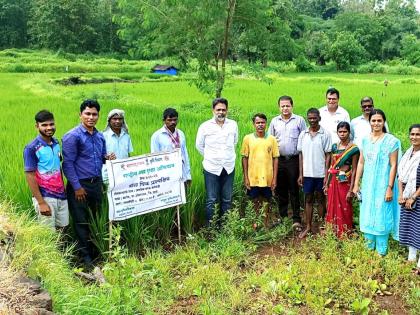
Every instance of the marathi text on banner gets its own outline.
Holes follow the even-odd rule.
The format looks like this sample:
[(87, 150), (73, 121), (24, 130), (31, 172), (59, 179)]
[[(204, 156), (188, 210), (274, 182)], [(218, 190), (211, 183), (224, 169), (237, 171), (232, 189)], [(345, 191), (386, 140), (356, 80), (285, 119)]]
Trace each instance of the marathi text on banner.
[(171, 152), (162, 152), (153, 154), (149, 154), (125, 159), (111, 161), (107, 161), (107, 167), (109, 178), (108, 196), (109, 206), (109, 220), (112, 221), (124, 220), (139, 215), (175, 206), (186, 202), (185, 193), (185, 188), (182, 178), (182, 161), (180, 149), (177, 149)]

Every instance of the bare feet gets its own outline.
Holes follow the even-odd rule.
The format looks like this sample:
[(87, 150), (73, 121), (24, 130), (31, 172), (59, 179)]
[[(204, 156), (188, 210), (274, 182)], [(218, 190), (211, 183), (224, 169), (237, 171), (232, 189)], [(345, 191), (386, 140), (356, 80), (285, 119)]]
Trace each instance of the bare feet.
[(414, 268), (413, 267), (412, 272), (414, 275), (418, 275), (419, 277), (420, 273), (420, 267), (416, 267), (418, 268)]
[(298, 237), (301, 239), (305, 238), (307, 234), (311, 231), (311, 227), (306, 227), (305, 230), (304, 230), (300, 233)]

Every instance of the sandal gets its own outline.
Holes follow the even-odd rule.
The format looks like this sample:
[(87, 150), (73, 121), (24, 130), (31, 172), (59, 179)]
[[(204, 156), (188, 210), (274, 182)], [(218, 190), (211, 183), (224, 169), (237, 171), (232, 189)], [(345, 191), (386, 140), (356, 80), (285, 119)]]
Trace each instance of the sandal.
[(293, 222), (292, 229), (298, 232), (301, 232), (302, 230), (302, 226), (299, 222), (295, 222), (294, 224)]
[(413, 274), (419, 276), (420, 276), (420, 267), (416, 267), (418, 268), (413, 268), (412, 271)]

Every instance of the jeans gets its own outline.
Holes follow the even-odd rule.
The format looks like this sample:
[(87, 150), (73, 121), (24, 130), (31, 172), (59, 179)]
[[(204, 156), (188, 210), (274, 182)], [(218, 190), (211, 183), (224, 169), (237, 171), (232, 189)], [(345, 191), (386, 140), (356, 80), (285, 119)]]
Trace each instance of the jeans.
[(89, 225), (90, 217), (90, 212), (94, 215), (101, 210), (102, 202), (102, 179), (92, 183), (87, 181), (80, 180), (80, 184), (85, 190), (87, 194), (85, 203), (75, 199), (74, 189), (70, 183), (67, 184), (67, 192), (69, 209), (73, 220), (75, 232), (78, 240), (78, 249), (81, 256), (85, 261), (90, 261), (98, 256), (98, 251), (91, 239), (91, 234)]
[(204, 176), (206, 192), (206, 221), (208, 225), (213, 216), (216, 203), (220, 203), (220, 217), (227, 211), (231, 208), (232, 200), (233, 189), (234, 175), (235, 171), (233, 169), (232, 173), (228, 174), (224, 168), (220, 175), (215, 175), (204, 170)]

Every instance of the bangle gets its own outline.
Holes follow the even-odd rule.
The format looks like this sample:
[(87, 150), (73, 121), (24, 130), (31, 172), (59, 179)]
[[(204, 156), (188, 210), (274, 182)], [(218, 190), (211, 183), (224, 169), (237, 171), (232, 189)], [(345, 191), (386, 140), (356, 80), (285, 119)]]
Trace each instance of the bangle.
[(394, 188), (390, 185), (386, 186), (389, 187), (391, 189), (392, 189)]

